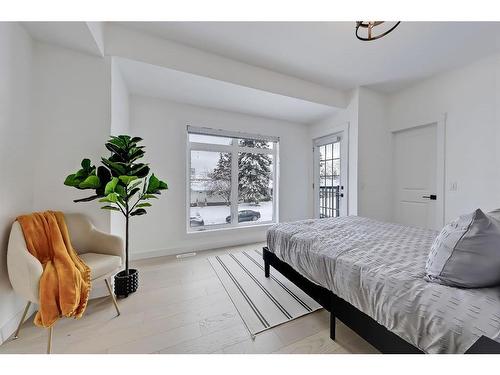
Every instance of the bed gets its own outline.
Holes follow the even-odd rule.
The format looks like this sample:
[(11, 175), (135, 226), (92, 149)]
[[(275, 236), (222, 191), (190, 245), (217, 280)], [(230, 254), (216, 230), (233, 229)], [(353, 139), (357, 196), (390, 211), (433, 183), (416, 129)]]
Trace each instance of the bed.
[(383, 352), (428, 353), (463, 353), (483, 335), (500, 342), (500, 288), (462, 289), (427, 282), (423, 279), (426, 260), (432, 243), (438, 232), (431, 230), (394, 224), (356, 216), (320, 219), (278, 224), (268, 230), (266, 247), (263, 254), (267, 273), (271, 265), (300, 286), (332, 313), (332, 336), (334, 336), (334, 317), (339, 318)]

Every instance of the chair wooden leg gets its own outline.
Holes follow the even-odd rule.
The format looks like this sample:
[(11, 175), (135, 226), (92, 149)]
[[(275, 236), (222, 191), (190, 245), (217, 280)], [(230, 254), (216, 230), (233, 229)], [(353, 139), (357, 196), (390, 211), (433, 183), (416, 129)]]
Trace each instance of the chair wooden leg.
[(52, 346), (53, 327), (52, 325), (49, 329), (48, 336), (47, 350), (47, 354), (51, 354)]
[(112, 291), (111, 287), (107, 279), (103, 280), (105, 281), (107, 288), (113, 303), (115, 308), (117, 312), (117, 316), (120, 316), (120, 311), (115, 297), (113, 292)]
[(31, 304), (31, 300), (30, 302), (29, 300), (24, 310), (22, 317), (16, 330), (13, 337), (13, 340), (17, 339), (20, 336), (18, 336), (21, 329), (21, 327), (25, 320), (29, 309)]

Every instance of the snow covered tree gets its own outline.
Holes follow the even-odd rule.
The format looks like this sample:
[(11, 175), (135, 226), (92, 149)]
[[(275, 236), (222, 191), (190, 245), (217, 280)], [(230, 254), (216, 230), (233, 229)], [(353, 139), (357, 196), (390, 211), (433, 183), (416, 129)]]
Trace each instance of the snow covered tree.
[[(238, 162), (239, 170), (239, 199), (243, 200), (244, 202), (258, 204), (271, 198), (269, 188), (269, 184), (271, 177), (271, 172), (272, 158), (269, 154), (247, 153), (240, 153)], [(239, 145), (245, 147), (268, 149), (269, 147), (268, 142), (243, 139), (239, 141)]]
[(231, 155), (228, 153), (220, 153), (219, 159), (216, 167), (212, 172), (208, 174), (209, 180), (206, 184), (208, 196), (215, 196), (222, 197), (228, 206), (230, 204), (231, 190)]
[[(271, 170), (272, 160), (272, 156), (267, 154), (249, 153), (239, 153), (238, 160), (238, 183), (239, 199), (247, 203), (251, 203), (258, 204), (262, 201), (266, 201), (271, 199), (269, 188), (270, 182), (272, 175)], [(230, 204), (231, 186), (231, 155), (226, 153), (221, 153), (216, 168), (209, 175), (210, 180), (207, 185), (208, 194), (212, 196), (215, 195), (223, 197), (228, 204)], [(243, 139), (239, 141), (239, 146), (254, 148), (269, 149), (268, 142)]]

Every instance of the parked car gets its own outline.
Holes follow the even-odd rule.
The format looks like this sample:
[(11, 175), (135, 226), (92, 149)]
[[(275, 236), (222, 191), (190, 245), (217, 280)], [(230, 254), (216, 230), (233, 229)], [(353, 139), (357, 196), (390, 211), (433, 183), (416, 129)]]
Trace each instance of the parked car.
[[(257, 221), (261, 216), (260, 212), (252, 210), (242, 210), (238, 212), (238, 222)], [(231, 222), (231, 216), (227, 216), (226, 218), (226, 222), (229, 223)]]
[(190, 219), (190, 225), (191, 227), (195, 227), (204, 226), (204, 220), (203, 220), (200, 215), (195, 215), (197, 216), (191, 216)]

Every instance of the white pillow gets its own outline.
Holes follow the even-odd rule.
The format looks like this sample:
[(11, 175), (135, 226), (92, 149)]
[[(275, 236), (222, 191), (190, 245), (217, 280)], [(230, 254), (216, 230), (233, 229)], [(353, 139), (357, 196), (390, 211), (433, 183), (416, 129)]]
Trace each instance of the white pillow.
[(478, 208), (474, 213), (461, 216), (444, 227), (432, 245), (426, 265), (426, 280), (446, 285), (467, 288), (487, 287), (500, 285), (500, 221), (491, 216), (485, 214)]

